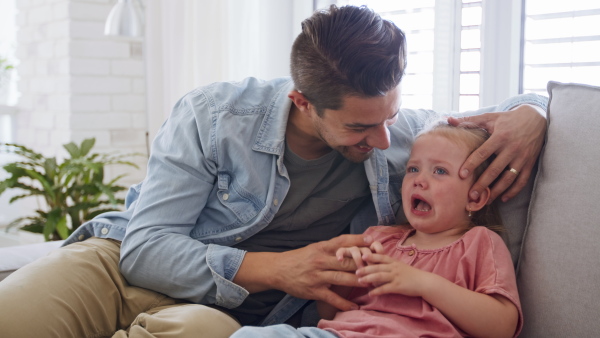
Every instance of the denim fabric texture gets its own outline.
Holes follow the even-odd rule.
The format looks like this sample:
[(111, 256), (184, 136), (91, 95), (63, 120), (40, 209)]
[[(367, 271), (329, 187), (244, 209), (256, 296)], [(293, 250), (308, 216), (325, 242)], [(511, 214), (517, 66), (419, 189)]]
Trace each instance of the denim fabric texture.
[[(294, 86), (290, 78), (280, 78), (268, 81), (249, 78), (239, 82), (217, 83), (191, 91), (176, 103), (170, 116), (160, 129), (153, 143), (145, 180), (129, 189), (126, 199), (126, 211), (103, 213), (82, 226), (65, 241), (65, 245), (91, 237), (108, 238), (122, 241), (120, 270), (131, 284), (163, 293), (169, 296), (201, 304), (215, 304), (228, 308), (238, 307), (249, 294), (246, 290), (232, 282), (243, 260), (245, 251), (229, 247), (252, 236), (266, 227), (276, 214), (291, 185), (283, 161), (286, 127), (291, 101), (287, 96)], [(369, 226), (377, 224), (388, 225), (402, 220), (400, 186), (413, 137), (428, 117), (437, 115), (434, 111), (402, 109), (397, 123), (390, 127), (391, 147), (384, 151), (376, 149), (365, 166), (374, 202), (359, 212), (351, 224), (352, 233), (360, 233)], [(264, 321), (263, 325), (283, 323), (307, 302), (287, 295)], [(546, 108), (546, 98), (531, 93), (509, 99), (498, 106), (485, 108), (468, 114), (507, 110), (525, 102)]]
[(314, 327), (301, 327), (297, 329), (287, 324), (281, 324), (265, 327), (261, 327), (245, 326), (235, 332), (230, 338), (279, 338), (283, 337), (290, 338), (339, 338), (336, 334)]

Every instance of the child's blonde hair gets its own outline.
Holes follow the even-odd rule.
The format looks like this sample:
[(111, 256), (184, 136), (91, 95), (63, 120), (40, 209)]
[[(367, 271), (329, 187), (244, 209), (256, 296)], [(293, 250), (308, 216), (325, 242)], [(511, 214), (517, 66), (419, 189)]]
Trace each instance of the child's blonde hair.
[[(467, 125), (453, 126), (448, 124), (446, 120), (436, 120), (431, 122), (422, 130), (416, 135), (415, 140), (424, 135), (439, 135), (460, 146), (464, 146), (468, 149), (468, 153), (471, 154), (485, 142), (491, 136), (486, 130), (475, 125)], [(472, 213), (470, 228), (474, 226), (484, 226), (497, 233), (501, 233), (505, 230), (495, 202), (485, 206), (480, 210)], [(496, 157), (493, 155), (476, 168), (471, 178), (473, 183), (477, 180), (493, 160)]]

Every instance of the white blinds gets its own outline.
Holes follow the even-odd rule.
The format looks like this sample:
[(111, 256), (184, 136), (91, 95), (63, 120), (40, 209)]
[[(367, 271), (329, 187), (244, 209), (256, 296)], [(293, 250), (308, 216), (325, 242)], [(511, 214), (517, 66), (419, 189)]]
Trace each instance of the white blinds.
[[(400, 0), (391, 1), (381, 0), (339, 0), (334, 2), (339, 6), (346, 5), (366, 5), (378, 13), (385, 19), (393, 21), (406, 34), (408, 53), (407, 57), (408, 63), (405, 76), (402, 81), (402, 107), (429, 108), (433, 107), (434, 59), (435, 0), (422, 0), (418, 1)], [(325, 8), (333, 1), (317, 1), (317, 8)]]
[(565, 82), (576, 82), (596, 85), (600, 85), (600, 0), (573, 0), (563, 1), (527, 0), (525, 4), (525, 23), (523, 65), (523, 92), (535, 92), (546, 94), (546, 83), (550, 80)]
[(416, 108), (431, 108), (443, 110), (464, 110), (479, 108), (480, 74), (481, 42), (482, 0), (422, 0), (418, 1), (404, 0), (340, 0), (334, 1), (322, 0), (316, 2), (317, 8), (324, 8), (333, 2), (340, 6), (348, 4), (353, 5), (366, 5), (376, 11), (384, 18), (392, 21), (405, 32), (407, 40), (408, 64), (402, 84), (403, 107)]

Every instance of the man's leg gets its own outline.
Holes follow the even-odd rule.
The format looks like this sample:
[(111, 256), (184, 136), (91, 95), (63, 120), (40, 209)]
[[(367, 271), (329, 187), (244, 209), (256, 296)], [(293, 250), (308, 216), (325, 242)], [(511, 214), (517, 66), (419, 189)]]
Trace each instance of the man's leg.
[(112, 338), (123, 338), (127, 337), (134, 338), (204, 338), (227, 338), (234, 332), (241, 327), (237, 321), (228, 315), (218, 310), (206, 306), (194, 304), (179, 304), (175, 305), (158, 307), (141, 314), (136, 318), (127, 331), (122, 330), (116, 333)]
[(83, 242), (72, 244), (54, 251), (16, 271), (0, 283), (0, 321), (1, 335), (5, 337), (92, 337), (111, 336), (119, 329), (127, 328), (139, 314), (156, 307), (174, 304), (176, 301), (162, 294), (129, 285), (118, 270), (120, 242), (105, 239), (92, 238)]

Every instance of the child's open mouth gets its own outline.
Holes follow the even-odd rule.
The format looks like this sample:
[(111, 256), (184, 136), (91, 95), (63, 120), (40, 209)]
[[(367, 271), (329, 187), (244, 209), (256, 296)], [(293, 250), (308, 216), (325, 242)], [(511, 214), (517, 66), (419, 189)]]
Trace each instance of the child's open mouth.
[(423, 199), (417, 196), (413, 196), (412, 199), (412, 205), (413, 209), (417, 211), (426, 212), (431, 210), (431, 207), (429, 203), (428, 203)]

